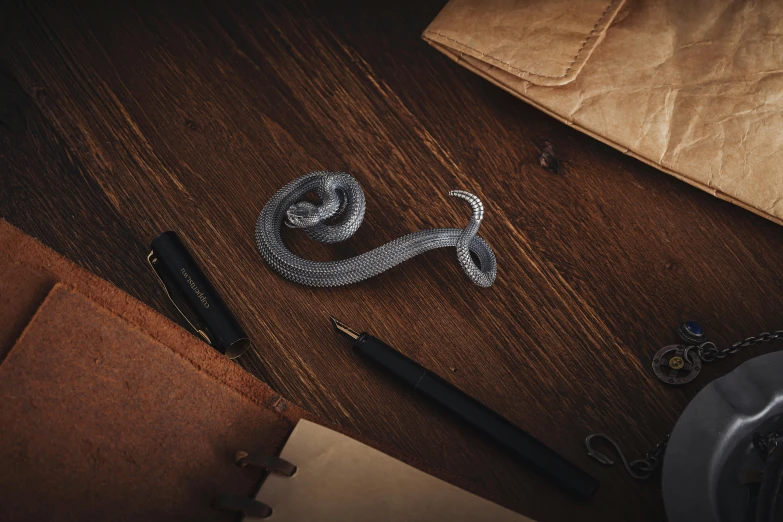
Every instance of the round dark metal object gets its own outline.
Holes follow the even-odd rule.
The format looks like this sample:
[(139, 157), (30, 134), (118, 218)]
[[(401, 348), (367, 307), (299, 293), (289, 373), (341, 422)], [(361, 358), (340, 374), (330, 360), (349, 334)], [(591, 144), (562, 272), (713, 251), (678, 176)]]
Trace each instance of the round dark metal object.
[(729, 374), (708, 384), (687, 406), (674, 428), (665, 454), (662, 475), (663, 498), (669, 522), (755, 522), (748, 515), (752, 510), (752, 487), (743, 478), (751, 472), (765, 468), (765, 461), (753, 445), (754, 433), (775, 433), (783, 428), (783, 352), (775, 352), (749, 360)]
[(702, 364), (696, 349), (690, 349), (683, 345), (669, 345), (659, 350), (653, 358), (652, 365), (653, 372), (662, 381), (668, 384), (677, 385), (685, 384), (695, 379), (701, 369)]

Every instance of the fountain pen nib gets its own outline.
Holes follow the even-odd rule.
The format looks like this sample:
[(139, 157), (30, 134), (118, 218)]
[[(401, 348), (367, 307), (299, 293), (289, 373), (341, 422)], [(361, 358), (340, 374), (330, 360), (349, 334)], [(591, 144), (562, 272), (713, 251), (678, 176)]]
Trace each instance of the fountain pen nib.
[(331, 322), (335, 330), (345, 336), (355, 340), (360, 336), (360, 333), (354, 330), (330, 315)]

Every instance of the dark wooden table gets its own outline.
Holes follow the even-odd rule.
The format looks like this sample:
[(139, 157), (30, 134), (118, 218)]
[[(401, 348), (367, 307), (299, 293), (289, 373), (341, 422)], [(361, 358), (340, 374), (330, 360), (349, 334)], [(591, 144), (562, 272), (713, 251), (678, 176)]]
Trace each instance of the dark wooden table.
[[(180, 323), (144, 261), (151, 238), (172, 228), (182, 235), (255, 341), (255, 349), (238, 363), (299, 405), (469, 480), (488, 497), (541, 521), (664, 519), (659, 478), (637, 484), (619, 467), (602, 467), (586, 456), (582, 440), (592, 430), (612, 433), (634, 457), (648, 450), (670, 430), (684, 406), (706, 383), (772, 347), (755, 349), (707, 367), (697, 381), (680, 389), (663, 386), (650, 373), (651, 354), (676, 340), (674, 327), (685, 318), (702, 320), (714, 341), (724, 343), (780, 326), (782, 228), (705, 194), (568, 128), (466, 71), (426, 45), (419, 36), (445, 0), (419, 0), (376, 6), (361, 1), (264, 3), (92, 2), (5, 4), (0, 12), (0, 216)], [(255, 249), (253, 233), (258, 211), (279, 187), (315, 168), (350, 172), (363, 184), (368, 202), (366, 221), (354, 238), (333, 248), (317, 244), (301, 233), (286, 233), (291, 248), (301, 255), (323, 260), (351, 256), (420, 228), (463, 226), (468, 216), (464, 204), (446, 196), (449, 189), (462, 188), (481, 196), (487, 211), (480, 233), (496, 250), (500, 274), (492, 289), (475, 288), (460, 271), (454, 251), (432, 251), (365, 283), (344, 288), (314, 289), (289, 283), (270, 271)], [(355, 357), (328, 326), (327, 312), (373, 332), (497, 410), (602, 480), (595, 500), (580, 506)], [(560, 158), (560, 169), (544, 169), (539, 158), (545, 150)]]

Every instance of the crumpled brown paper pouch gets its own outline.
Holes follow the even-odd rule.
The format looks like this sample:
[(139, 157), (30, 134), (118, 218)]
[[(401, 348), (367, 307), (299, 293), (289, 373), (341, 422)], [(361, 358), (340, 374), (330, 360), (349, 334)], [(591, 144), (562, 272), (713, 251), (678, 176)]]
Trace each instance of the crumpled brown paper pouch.
[(734, 2), (727, 0), (662, 1), (644, 0), (451, 0), (423, 34), (425, 40), (459, 63), (547, 113), (616, 148), (708, 192), (783, 224), (783, 132), (783, 3), (773, 0)]

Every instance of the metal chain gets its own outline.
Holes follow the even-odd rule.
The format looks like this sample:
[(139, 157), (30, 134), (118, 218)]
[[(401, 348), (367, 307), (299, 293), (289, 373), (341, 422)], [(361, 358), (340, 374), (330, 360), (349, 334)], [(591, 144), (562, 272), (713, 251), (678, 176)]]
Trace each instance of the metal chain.
[(632, 462), (631, 465), (633, 467), (638, 471), (646, 472), (650, 476), (661, 465), (669, 440), (670, 434), (667, 434), (665, 438), (660, 442), (650, 451), (646, 454), (644, 458)]
[(753, 441), (752, 439), (753, 446), (760, 454), (764, 461), (768, 457), (772, 450), (776, 448), (779, 440), (783, 435), (783, 430), (779, 431), (773, 432), (767, 434), (763, 434), (758, 432), (753, 435)]
[(736, 353), (744, 348), (762, 343), (767, 343), (774, 340), (783, 339), (783, 330), (778, 330), (772, 333), (765, 332), (747, 338), (741, 341), (736, 342), (729, 347), (719, 348), (712, 342), (706, 342), (702, 343), (697, 346), (690, 346), (686, 349), (691, 349), (695, 348), (700, 359), (705, 362), (711, 362), (719, 359), (723, 359), (728, 356)]
[[(637, 480), (644, 480), (650, 477), (661, 464), (670, 438), (670, 433), (642, 458), (629, 462), (616, 441), (604, 433), (593, 433), (584, 440), (589, 456), (601, 463), (607, 465), (613, 465), (615, 461), (605, 454), (595, 450), (592, 443), (593, 439), (602, 439), (613, 447), (621, 459), (628, 473)], [(764, 332), (734, 343), (729, 347), (719, 348), (712, 342), (704, 342), (698, 345), (687, 346), (684, 350), (683, 357), (690, 361), (689, 353), (694, 350), (700, 359), (704, 362), (712, 362), (736, 353), (744, 348), (762, 343), (783, 339), (783, 330), (777, 330), (772, 333)], [(783, 438), (783, 431), (766, 434), (756, 433), (753, 438), (753, 446), (765, 458), (769, 453), (770, 449), (777, 445), (779, 439)]]
[(642, 458), (629, 462), (616, 441), (607, 435), (602, 433), (595, 433), (590, 435), (585, 439), (585, 443), (589, 456), (601, 463), (607, 465), (615, 464), (613, 460), (605, 454), (598, 451), (593, 448), (593, 440), (597, 438), (602, 439), (611, 445), (617, 453), (622, 461), (629, 475), (638, 480), (645, 480), (651, 477), (656, 470), (661, 464), (669, 441), (670, 433)]
[[(613, 447), (622, 461), (629, 475), (638, 480), (647, 480), (661, 466), (671, 433), (669, 434), (642, 458), (629, 462), (616, 441), (604, 433), (595, 433), (588, 436), (585, 441), (589, 456), (601, 463), (607, 465), (614, 465), (614, 460), (593, 448), (593, 439), (602, 439)], [(765, 461), (770, 453), (780, 442), (783, 437), (783, 430), (764, 434), (758, 432), (753, 435), (752, 443), (754, 448)]]

